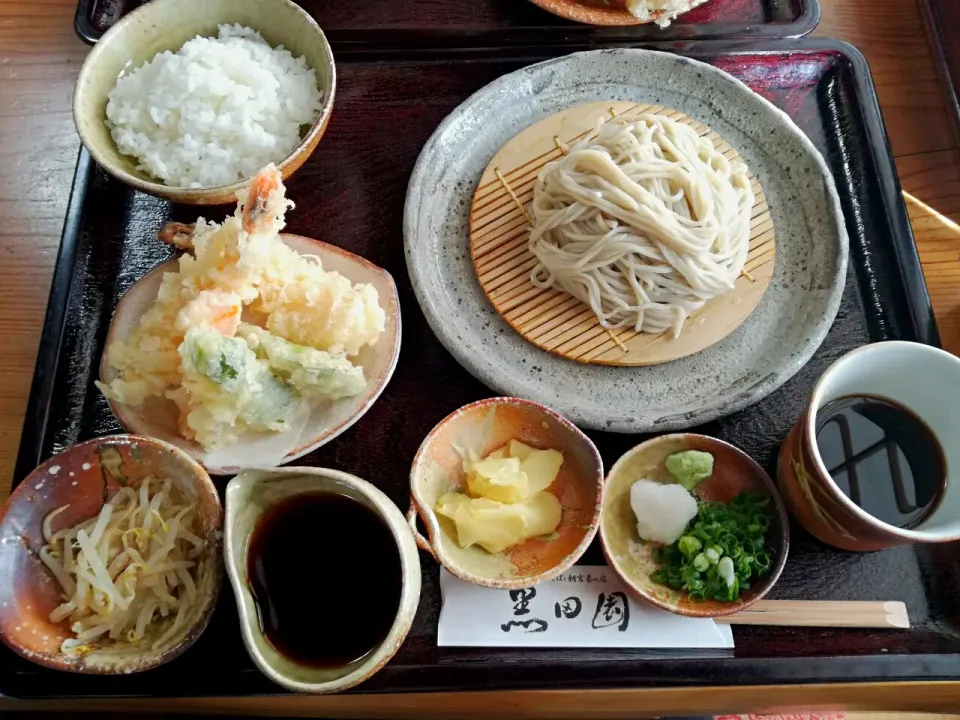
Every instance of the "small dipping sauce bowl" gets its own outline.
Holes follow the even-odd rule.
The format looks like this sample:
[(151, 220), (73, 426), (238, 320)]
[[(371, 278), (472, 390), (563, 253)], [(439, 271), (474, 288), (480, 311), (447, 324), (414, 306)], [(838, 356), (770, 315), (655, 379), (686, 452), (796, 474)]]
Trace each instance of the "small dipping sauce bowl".
[[(386, 495), (367, 481), (341, 471), (309, 467), (244, 470), (228, 483), (226, 494), (226, 527), (224, 551), (227, 572), (236, 598), (244, 644), (258, 668), (273, 681), (293, 691), (308, 693), (334, 693), (353, 687), (372, 676), (390, 660), (402, 644), (410, 628), (418, 607), (421, 585), (420, 563), (416, 543), (403, 515)], [(400, 572), (399, 602), (393, 622), (382, 641), (368, 652), (344, 664), (317, 666), (286, 654), (269, 640), (260, 612), (273, 612), (270, 607), (258, 606), (258, 600), (269, 603), (268, 599), (255, 597), (253, 582), (248, 573), (249, 561), (260, 523), (273, 510), (299, 497), (306, 502), (319, 495), (343, 496), (362, 505), (380, 520), (396, 543)], [(351, 537), (348, 532), (338, 540), (338, 547), (321, 547), (319, 543), (303, 548), (299, 557), (299, 580), (304, 594), (315, 597), (320, 593), (330, 593), (343, 598), (345, 616), (325, 617), (304, 617), (297, 622), (333, 625), (355, 622), (349, 618), (349, 587), (344, 587), (342, 579), (325, 575), (325, 555), (342, 551), (352, 543), (356, 548), (365, 546), (363, 538)], [(366, 572), (376, 572), (376, 558), (372, 556)]]
[[(786, 509), (773, 481), (756, 462), (740, 449), (716, 438), (690, 433), (658, 436), (631, 449), (616, 462), (607, 476), (600, 536), (603, 551), (609, 565), (632, 591), (653, 605), (676, 614), (693, 617), (718, 617), (734, 614), (749, 607), (765, 596), (777, 581), (785, 565), (789, 546), (789, 520)], [(637, 521), (630, 502), (631, 487), (637, 480), (644, 479), (666, 483), (674, 482), (665, 467), (666, 458), (676, 452), (695, 450), (710, 453), (714, 459), (713, 474), (695, 487), (695, 494), (701, 501), (730, 503), (741, 491), (771, 496), (769, 508), (771, 523), (765, 538), (766, 547), (773, 556), (772, 566), (766, 576), (753, 580), (750, 587), (735, 601), (691, 600), (687, 594), (652, 580), (650, 576), (658, 567), (653, 555), (658, 543), (642, 542), (638, 536)]]
[[(603, 465), (599, 452), (591, 440), (567, 419), (550, 409), (529, 400), (506, 397), (482, 400), (460, 408), (440, 422), (422, 442), (411, 468), (411, 506), (407, 516), (420, 548), (428, 552), (448, 571), (461, 579), (481, 586), (502, 589), (520, 589), (553, 579), (568, 569), (582, 556), (597, 533), (603, 496)], [(448, 491), (465, 488), (467, 484), (463, 463), (467, 452), (482, 458), (512, 441), (517, 440), (541, 450), (558, 450), (564, 458), (557, 477), (547, 490), (556, 496), (562, 507), (561, 521), (551, 539), (531, 538), (494, 555), (477, 545), (464, 548), (458, 544), (455, 525), (436, 513), (435, 506), (439, 497)], [(415, 530), (418, 515), (427, 527), (428, 539)]]
[[(106, 436), (72, 446), (39, 466), (19, 484), (0, 513), (0, 639), (27, 660), (55, 669), (87, 674), (126, 674), (147, 670), (168, 662), (189, 648), (206, 628), (215, 608), (223, 573), (221, 545), (222, 510), (216, 488), (203, 468), (179, 448), (155, 439), (131, 435)], [(150, 643), (135, 644), (119, 639), (105, 643), (94, 643), (90, 652), (78, 653), (60, 651), (63, 640), (74, 637), (67, 620), (54, 624), (48, 616), (64, 601), (60, 584), (37, 555), (45, 544), (42, 527), (46, 516), (65, 505), (69, 507), (50, 521), (54, 533), (99, 515), (105, 501), (123, 487), (138, 488), (146, 478), (169, 478), (183, 495), (196, 501), (197, 535), (206, 542), (195, 567), (196, 600), (188, 609), (179, 630), (155, 649)]]
[[(926, 345), (900, 341), (869, 344), (849, 353), (830, 366), (815, 386), (809, 403), (779, 450), (778, 482), (785, 501), (791, 512), (808, 531), (823, 542), (845, 550), (870, 551), (911, 543), (936, 543), (960, 540), (960, 444), (957, 439), (960, 398), (960, 359), (945, 351)], [(841, 490), (827, 468), (817, 446), (817, 414), (830, 402), (849, 396), (872, 396), (896, 403), (919, 418), (937, 440), (944, 455), (945, 488), (937, 505), (920, 523), (908, 529), (885, 523), (862, 509)], [(871, 485), (867, 474), (862, 492), (879, 492), (881, 488)], [(859, 464), (857, 457), (847, 457), (846, 462), (855, 467)], [(868, 459), (866, 453), (860, 453), (860, 459)]]

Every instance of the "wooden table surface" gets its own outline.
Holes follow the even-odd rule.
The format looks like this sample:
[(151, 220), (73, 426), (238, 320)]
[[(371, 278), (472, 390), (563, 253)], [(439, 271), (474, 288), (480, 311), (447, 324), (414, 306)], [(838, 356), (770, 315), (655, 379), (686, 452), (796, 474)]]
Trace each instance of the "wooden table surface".
[[(47, 298), (79, 145), (70, 111), (73, 84), (88, 48), (75, 37), (72, 25), (77, 0), (0, 0), (0, 291), (4, 300), (0, 305), (0, 499), (9, 489)], [(960, 226), (960, 135), (948, 110), (915, 0), (822, 0), (824, 18), (815, 34), (840, 38), (860, 47), (870, 64), (899, 171), (944, 346), (960, 354)], [(807, 708), (955, 710), (960, 703), (960, 687), (944, 683), (913, 683), (896, 685), (852, 685), (709, 689), (665, 689), (576, 692), (531, 692), (403, 697), (275, 698), (165, 701), (164, 710), (356, 715), (367, 717), (524, 715), (528, 717), (626, 716)], [(88, 708), (147, 709), (151, 704), (126, 701), (122, 704), (85, 703)], [(0, 709), (24, 708), (23, 704), (0, 700)]]

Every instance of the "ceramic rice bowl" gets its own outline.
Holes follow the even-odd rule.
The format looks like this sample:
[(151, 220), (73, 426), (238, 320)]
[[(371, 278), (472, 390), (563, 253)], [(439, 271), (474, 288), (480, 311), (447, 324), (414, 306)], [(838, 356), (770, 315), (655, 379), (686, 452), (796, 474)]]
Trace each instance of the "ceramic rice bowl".
[(234, 203), (237, 194), (250, 180), (217, 187), (183, 188), (170, 186), (138, 169), (138, 159), (120, 153), (105, 123), (107, 97), (116, 84), (118, 75), (131, 67), (139, 67), (164, 50), (175, 52), (187, 41), (197, 36), (214, 37), (220, 24), (240, 24), (256, 30), (273, 46), (283, 45), (296, 57), (304, 56), (316, 74), (318, 87), (323, 94), (321, 111), (312, 126), (301, 129), (301, 142), (285, 157), (275, 161), (284, 179), (293, 174), (314, 151), (330, 120), (335, 96), (336, 72), (332, 51), (321, 29), (307, 12), (290, 0), (152, 0), (123, 17), (102, 36), (86, 58), (79, 74), (73, 101), (74, 120), (82, 142), (97, 162), (113, 176), (133, 188), (180, 203), (209, 205)]

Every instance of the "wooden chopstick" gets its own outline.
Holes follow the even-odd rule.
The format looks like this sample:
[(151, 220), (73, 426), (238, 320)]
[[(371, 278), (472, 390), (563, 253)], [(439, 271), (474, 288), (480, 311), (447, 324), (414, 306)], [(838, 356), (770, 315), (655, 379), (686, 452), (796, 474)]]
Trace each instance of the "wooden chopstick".
[(761, 600), (749, 608), (733, 615), (715, 618), (716, 622), (729, 624), (779, 626), (888, 628), (909, 628), (910, 624), (905, 603), (892, 601), (811, 601), (779, 600)]

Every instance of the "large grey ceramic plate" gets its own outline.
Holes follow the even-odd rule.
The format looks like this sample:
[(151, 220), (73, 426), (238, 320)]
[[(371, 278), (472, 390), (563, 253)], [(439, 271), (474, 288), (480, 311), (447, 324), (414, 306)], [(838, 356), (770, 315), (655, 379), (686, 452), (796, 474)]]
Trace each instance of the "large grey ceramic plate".
[[(441, 123), (422, 151), (409, 182), (404, 219), (406, 260), (417, 298), (434, 332), (462, 365), (498, 393), (529, 398), (548, 405), (585, 427), (622, 432), (638, 432), (680, 429), (703, 423), (753, 404), (788, 380), (815, 352), (836, 316), (846, 275), (848, 240), (834, 182), (820, 153), (788, 116), (731, 76), (704, 63), (667, 53), (632, 48), (578, 53), (530, 66), (502, 77), (471, 96)], [(526, 341), (501, 319), (478, 286), (468, 247), (468, 222), (471, 200), (482, 172), (496, 152), (517, 133), (542, 118), (574, 105), (606, 99), (654, 103), (678, 109), (711, 127), (740, 152), (763, 186), (773, 217), (778, 242), (774, 276), (759, 306), (735, 332), (699, 354), (657, 366), (631, 368), (584, 365), (546, 353)]]

